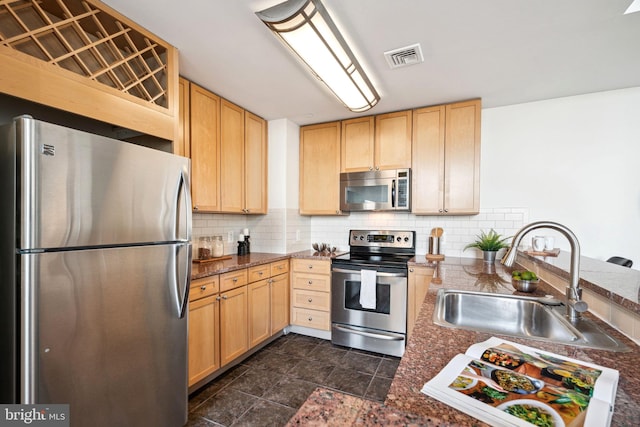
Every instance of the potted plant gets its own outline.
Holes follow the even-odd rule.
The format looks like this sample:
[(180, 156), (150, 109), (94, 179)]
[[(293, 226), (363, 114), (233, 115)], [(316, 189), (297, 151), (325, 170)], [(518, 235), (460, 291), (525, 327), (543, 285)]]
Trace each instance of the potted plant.
[(508, 248), (510, 246), (507, 242), (511, 237), (503, 237), (492, 228), (487, 234), (483, 230), (477, 237), (475, 241), (465, 246), (464, 250), (471, 248), (475, 248), (483, 251), (483, 261), (492, 263), (495, 262), (495, 259), (497, 251), (504, 248)]

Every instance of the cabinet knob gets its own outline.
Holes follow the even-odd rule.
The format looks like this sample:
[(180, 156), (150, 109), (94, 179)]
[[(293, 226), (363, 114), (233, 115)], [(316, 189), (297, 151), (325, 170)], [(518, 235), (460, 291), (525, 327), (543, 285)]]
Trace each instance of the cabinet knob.
[(370, 166), (369, 169), (369, 171), (372, 171), (373, 170), (373, 166)]
[(380, 169), (379, 166), (376, 166), (375, 169), (377, 171), (381, 170)]
[(439, 209), (439, 212), (442, 213), (445, 211), (443, 209)]
[(308, 268), (311, 269), (313, 268), (313, 265), (309, 265)]
[(312, 302), (312, 298), (309, 298), (308, 301), (310, 304)]
[(238, 280), (238, 278), (233, 278), (232, 280), (235, 284)]
[(224, 296), (223, 294), (222, 299), (227, 300), (228, 298), (225, 294)]
[(262, 276), (263, 274), (263, 272), (261, 271), (257, 273), (259, 274), (257, 275)]
[(414, 272), (414, 269), (410, 268), (412, 269), (409, 269), (409, 272)]
[(448, 211), (448, 209), (444, 209), (444, 212), (447, 213)]
[(206, 289), (206, 286), (204, 285), (199, 288), (203, 291), (207, 290)]
[(308, 322), (309, 320), (310, 322), (314, 320), (313, 319), (311, 316), (308, 318)]
[(221, 299), (220, 295), (219, 297), (218, 295), (216, 298), (217, 301), (220, 301)]
[(308, 285), (312, 285), (313, 281), (311, 280), (309, 280), (308, 283)]
[(194, 207), (193, 205), (193, 210), (196, 211), (198, 210), (198, 206), (196, 204)]

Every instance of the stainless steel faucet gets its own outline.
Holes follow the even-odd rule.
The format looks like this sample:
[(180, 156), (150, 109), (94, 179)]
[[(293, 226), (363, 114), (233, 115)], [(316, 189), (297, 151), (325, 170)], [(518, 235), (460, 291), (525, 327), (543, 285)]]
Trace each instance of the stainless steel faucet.
[(579, 243), (574, 233), (569, 229), (561, 224), (549, 221), (541, 221), (528, 224), (521, 228), (513, 238), (511, 246), (501, 261), (503, 265), (510, 267), (514, 264), (517, 254), (517, 248), (525, 234), (535, 229), (543, 228), (547, 228), (555, 230), (563, 234), (569, 241), (571, 249), (570, 276), (570, 281), (569, 285), (566, 289), (566, 298), (567, 316), (570, 321), (575, 322), (580, 318), (580, 313), (587, 311), (588, 307), (587, 303), (581, 300), (582, 294), (582, 290), (579, 285), (579, 273), (580, 251)]

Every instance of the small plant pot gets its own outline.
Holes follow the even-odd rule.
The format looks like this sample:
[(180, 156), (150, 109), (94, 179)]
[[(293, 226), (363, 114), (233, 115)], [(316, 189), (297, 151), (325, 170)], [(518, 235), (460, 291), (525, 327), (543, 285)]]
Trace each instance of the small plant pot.
[(486, 263), (495, 263), (495, 262), (497, 251), (483, 251), (483, 261)]

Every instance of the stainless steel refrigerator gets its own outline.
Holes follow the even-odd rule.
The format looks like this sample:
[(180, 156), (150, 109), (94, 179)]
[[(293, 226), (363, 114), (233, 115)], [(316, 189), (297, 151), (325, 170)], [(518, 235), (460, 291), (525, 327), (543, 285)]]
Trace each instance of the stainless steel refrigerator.
[(183, 426), (187, 419), (187, 306), (191, 261), (191, 205), (189, 193), (189, 159), (163, 152), (62, 127), (23, 116), (0, 128), (0, 340), (0, 403), (69, 403), (71, 426)]

